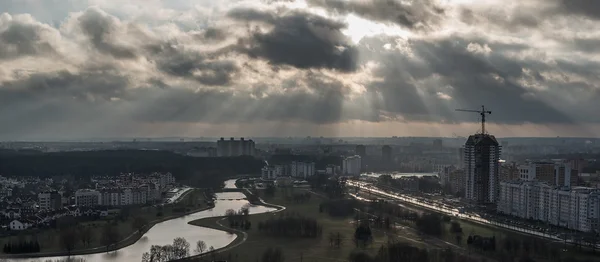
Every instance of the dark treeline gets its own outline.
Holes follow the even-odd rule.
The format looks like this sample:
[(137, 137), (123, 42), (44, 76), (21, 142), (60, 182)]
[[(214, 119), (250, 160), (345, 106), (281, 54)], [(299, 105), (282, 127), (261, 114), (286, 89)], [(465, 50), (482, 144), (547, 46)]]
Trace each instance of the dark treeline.
[(251, 157), (242, 157), (220, 158), (215, 157), (199, 158), (185, 156), (166, 151), (134, 150), (107, 150), (105, 151), (69, 152), (43, 153), (33, 154), (8, 153), (0, 154), (0, 173), (15, 176), (56, 176), (69, 175), (79, 178), (85, 178), (96, 175), (115, 175), (125, 172), (147, 173), (156, 172), (170, 172), (179, 180), (187, 180), (191, 185), (195, 182), (206, 187), (215, 185), (219, 186), (227, 175), (242, 174), (258, 174), (265, 162)]
[(415, 224), (418, 230), (426, 234), (437, 236), (441, 236), (444, 232), (441, 215), (431, 213), (427, 214), (424, 214), (415, 220)]
[(37, 240), (35, 241), (22, 241), (18, 243), (7, 243), (4, 245), (3, 252), (7, 254), (14, 254), (29, 253), (40, 252), (40, 246)]
[(313, 238), (320, 237), (322, 233), (322, 228), (316, 220), (317, 219), (304, 217), (297, 214), (287, 213), (282, 213), (279, 217), (266, 220), (258, 223), (258, 231), (270, 236), (285, 237), (302, 237)]
[(303, 192), (305, 193), (294, 193), (291, 195), (286, 196), (286, 201), (296, 203), (305, 203), (311, 199), (311, 193), (307, 192)]
[(330, 198), (339, 198), (344, 196), (345, 188), (345, 181), (330, 177), (326, 175), (322, 174), (318, 174), (307, 178), (307, 181), (311, 187), (312, 190), (320, 192), (326, 194)]
[(249, 230), (251, 227), (251, 222), (248, 220), (249, 216), (249, 208), (248, 206), (244, 206), (238, 211), (237, 212), (232, 209), (230, 209), (226, 210), (225, 217), (226, 215), (228, 221), (231, 228), (238, 228), (246, 230)]
[(361, 203), (357, 200), (353, 199), (336, 199), (332, 200), (326, 200), (322, 202), (319, 206), (319, 212), (327, 212), (330, 216), (335, 217), (345, 217), (353, 215), (355, 213), (355, 209), (361, 207)]

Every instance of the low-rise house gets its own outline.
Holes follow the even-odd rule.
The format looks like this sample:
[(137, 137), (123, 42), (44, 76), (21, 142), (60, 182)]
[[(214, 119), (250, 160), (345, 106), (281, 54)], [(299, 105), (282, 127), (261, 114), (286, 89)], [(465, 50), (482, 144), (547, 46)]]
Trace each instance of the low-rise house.
[(33, 225), (32, 224), (30, 221), (26, 220), (18, 220), (14, 219), (16, 220), (11, 221), (9, 225), (9, 229), (12, 230), (24, 230), (29, 228)]
[(10, 208), (0, 211), (1, 214), (5, 217), (9, 219), (16, 219), (21, 218), (21, 211), (22, 210)]

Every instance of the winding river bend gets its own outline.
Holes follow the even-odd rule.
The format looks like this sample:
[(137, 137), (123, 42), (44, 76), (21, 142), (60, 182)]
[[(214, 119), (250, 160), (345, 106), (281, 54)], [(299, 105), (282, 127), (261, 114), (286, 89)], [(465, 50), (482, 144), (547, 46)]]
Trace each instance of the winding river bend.
[[(223, 231), (195, 226), (187, 224), (191, 221), (202, 218), (224, 215), (227, 209), (238, 210), (249, 202), (245, 200), (238, 200), (246, 197), (242, 193), (234, 192), (227, 192), (225, 193), (217, 193), (217, 200), (214, 208), (178, 218), (162, 222), (157, 224), (146, 233), (134, 244), (113, 252), (74, 256), (77, 258), (83, 258), (87, 262), (111, 261), (118, 262), (136, 262), (141, 261), (142, 254), (148, 251), (152, 245), (164, 245), (171, 244), (174, 238), (179, 237), (185, 238), (191, 244), (190, 253), (198, 240), (204, 240), (208, 248), (212, 246), (216, 249), (226, 246), (234, 240), (236, 236)], [(66, 257), (42, 257), (36, 258), (9, 259), (9, 261), (41, 261), (61, 259)], [(273, 208), (258, 206), (251, 206), (249, 210), (251, 214), (262, 213), (276, 210)], [(231, 186), (231, 181), (227, 182), (228, 186)]]

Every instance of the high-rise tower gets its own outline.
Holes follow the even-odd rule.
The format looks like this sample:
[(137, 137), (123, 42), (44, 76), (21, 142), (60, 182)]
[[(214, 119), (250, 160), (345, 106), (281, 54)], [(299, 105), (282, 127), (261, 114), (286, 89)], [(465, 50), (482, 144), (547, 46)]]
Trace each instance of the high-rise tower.
[(495, 137), (489, 134), (480, 133), (480, 134), (471, 135), (467, 140), (464, 147), (465, 195), (466, 199), (479, 204), (494, 203), (497, 198), (499, 190), (499, 163), (501, 147)]

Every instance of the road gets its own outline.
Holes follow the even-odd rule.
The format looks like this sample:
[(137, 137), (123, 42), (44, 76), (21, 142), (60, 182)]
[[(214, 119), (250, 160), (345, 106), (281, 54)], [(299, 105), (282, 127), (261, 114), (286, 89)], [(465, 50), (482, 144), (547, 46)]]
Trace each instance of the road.
[(559, 237), (527, 229), (488, 220), (472, 213), (461, 213), (458, 209), (442, 207), (430, 204), (413, 197), (396, 193), (389, 193), (365, 182), (353, 181), (349, 180), (345, 183), (350, 186), (354, 186), (364, 190), (367, 190), (374, 194), (409, 203), (423, 208), (452, 216), (458, 217), (462, 219), (481, 224), (495, 226), (504, 228), (522, 233), (550, 239), (564, 241), (564, 239), (559, 238)]

